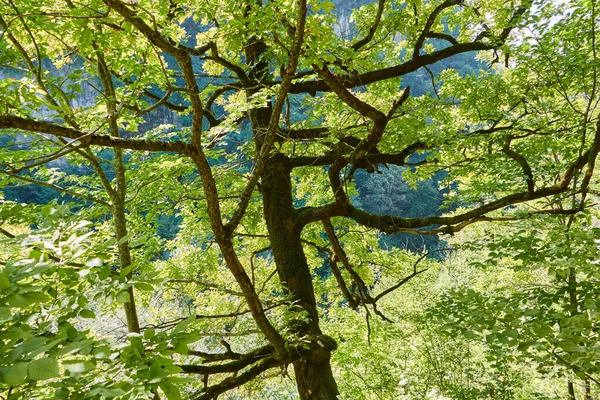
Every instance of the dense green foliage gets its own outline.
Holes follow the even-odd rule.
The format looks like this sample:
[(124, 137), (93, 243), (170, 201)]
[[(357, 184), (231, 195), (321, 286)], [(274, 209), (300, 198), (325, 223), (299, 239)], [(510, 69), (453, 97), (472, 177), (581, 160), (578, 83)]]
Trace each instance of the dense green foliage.
[(597, 268), (596, 158), (600, 150), (598, 12), (595, 0), (547, 1), (358, 1), (280, 0), (266, 1), (84, 0), (50, 1), (10, 0), (0, 2), (0, 189), (0, 396), (3, 400), (27, 398), (100, 399), (246, 399), (591, 399), (599, 390), (600, 273)]

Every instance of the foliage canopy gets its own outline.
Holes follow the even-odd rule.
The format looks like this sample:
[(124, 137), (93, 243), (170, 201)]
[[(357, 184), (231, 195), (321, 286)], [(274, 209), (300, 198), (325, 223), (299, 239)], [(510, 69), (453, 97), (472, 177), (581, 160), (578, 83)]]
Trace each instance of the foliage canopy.
[[(252, 390), (278, 390), (256, 378), (285, 375), (290, 364), (300, 399), (334, 399), (351, 395), (335, 381), (345, 373), (342, 363), (358, 362), (347, 353), (332, 365), (335, 348), (356, 346), (357, 355), (365, 353), (350, 324), (360, 312), (367, 316), (367, 326), (386, 336), (389, 312), (402, 316), (397, 290), (436, 265), (435, 259), (386, 246), (377, 234), (452, 235), (477, 222), (499, 235), (478, 239), (471, 249), (490, 252), (485, 267), (511, 265), (543, 273), (553, 290), (478, 292), (476, 288), (459, 288), (442, 299), (437, 311), (419, 312), (424, 319), (441, 320), (446, 331), (489, 342), (493, 349), (520, 352), (546, 368), (558, 366), (588, 381), (597, 373), (597, 291), (594, 253), (597, 234), (587, 207), (595, 186), (594, 168), (600, 145), (596, 0), (546, 1), (384, 1), (353, 8), (349, 33), (339, 31), (333, 2), (315, 0), (200, 0), (82, 0), (50, 1), (8, 0), (0, 2), (0, 130), (11, 139), (1, 150), (1, 186), (28, 182), (62, 192), (62, 201), (42, 205), (2, 202), (0, 231), (6, 238), (0, 273), (0, 389), (4, 397), (213, 399), (224, 393), (244, 397)], [(403, 175), (403, 195), (357, 196), (355, 181), (365, 173), (385, 176)], [(432, 176), (443, 187), (444, 213), (421, 207), (406, 192)], [(475, 53), (486, 67), (466, 74), (449, 68), (436, 74), (441, 63)], [(379, 391), (396, 397), (397, 382), (381, 380), (379, 390), (366, 385), (356, 398), (369, 398)], [(402, 81), (416, 71), (431, 81), (429, 93), (421, 94)], [(124, 308), (126, 329), (107, 330), (107, 319), (118, 318), (117, 308)], [(414, 205), (409, 215), (396, 214), (402, 200)], [(389, 360), (382, 350), (373, 359)], [(511, 237), (510, 224), (522, 229)]]

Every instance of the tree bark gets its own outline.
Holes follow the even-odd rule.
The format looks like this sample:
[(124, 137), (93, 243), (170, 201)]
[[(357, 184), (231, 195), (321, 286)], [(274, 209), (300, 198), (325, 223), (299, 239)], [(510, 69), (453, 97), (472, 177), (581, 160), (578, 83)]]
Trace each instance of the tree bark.
[(585, 390), (584, 396), (584, 400), (592, 400), (592, 396), (590, 380), (591, 379), (587, 378), (584, 381), (584, 392)]
[[(133, 287), (129, 286), (127, 290), (129, 297), (129, 301), (123, 304), (126, 317), (128, 332), (140, 333), (140, 327), (134, 296)], [(127, 236), (126, 220), (125, 211), (122, 202), (117, 202), (113, 207), (113, 214), (114, 224), (117, 240), (121, 240)], [(124, 269), (130, 266), (132, 262), (128, 241), (125, 242), (118, 245), (119, 263), (121, 269)], [(131, 279), (132, 275), (131, 273), (127, 275), (127, 279)]]
[[(279, 279), (294, 308), (308, 317), (289, 322), (289, 329), (298, 338), (310, 342), (306, 351), (302, 350), (301, 358), (293, 363), (299, 396), (303, 400), (336, 400), (339, 393), (331, 368), (330, 361), (331, 352), (336, 348), (335, 340), (322, 334), (319, 325), (319, 319), (311, 274), (301, 241), (302, 224), (300, 224), (292, 196), (291, 173), (292, 169), (288, 158), (281, 154), (276, 154), (266, 161), (266, 165), (261, 176), (264, 214)], [(253, 138), (258, 155), (265, 144), (266, 135), (269, 130), (274, 109), (272, 104), (269, 100), (263, 107), (250, 110), (249, 115), (253, 131)], [(269, 73), (268, 66), (261, 57), (267, 50), (266, 45), (260, 40), (254, 38), (245, 46), (246, 63), (251, 67), (248, 73), (249, 78), (260, 83)], [(252, 7), (261, 7), (261, 1), (248, 4), (247, 11), (251, 13)], [(257, 88), (248, 88), (246, 92), (249, 97), (256, 92)]]
[(584, 396), (584, 400), (592, 400), (592, 386), (591, 386), (589, 378), (586, 378), (584, 382), (583, 383), (583, 390), (585, 390)]
[(568, 399), (571, 400), (576, 400), (574, 385), (572, 381), (570, 380), (569, 379), (567, 383), (568, 389)]
[(293, 206), (291, 179), (291, 169), (288, 158), (279, 154), (270, 159), (262, 177), (262, 185), (264, 212), (278, 275), (284, 289), (290, 297), (294, 308), (300, 313), (305, 313), (308, 318), (300, 318), (295, 321), (290, 321), (292, 332), (299, 337), (312, 342), (311, 348), (301, 355), (301, 359), (293, 363), (300, 399), (337, 399), (339, 392), (331, 370), (330, 359), (331, 351), (337, 347), (334, 340), (322, 334), (319, 325), (319, 319), (311, 274), (301, 241), (301, 227), (297, 219), (297, 213)]

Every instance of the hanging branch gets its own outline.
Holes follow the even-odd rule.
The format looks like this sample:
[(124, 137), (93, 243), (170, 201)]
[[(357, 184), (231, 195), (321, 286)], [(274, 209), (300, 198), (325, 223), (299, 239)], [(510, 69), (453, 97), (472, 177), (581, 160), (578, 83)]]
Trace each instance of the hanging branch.
[(436, 249), (432, 251), (426, 253), (421, 256), (413, 265), (413, 273), (405, 277), (400, 280), (396, 284), (389, 288), (383, 291), (378, 295), (374, 296), (374, 301), (376, 302), (386, 295), (391, 293), (396, 290), (402, 286), (410, 280), (415, 277), (422, 273), (426, 272), (428, 269), (417, 270), (418, 264), (427, 257), (433, 254), (444, 251), (453, 251), (453, 248), (444, 248), (440, 249)]

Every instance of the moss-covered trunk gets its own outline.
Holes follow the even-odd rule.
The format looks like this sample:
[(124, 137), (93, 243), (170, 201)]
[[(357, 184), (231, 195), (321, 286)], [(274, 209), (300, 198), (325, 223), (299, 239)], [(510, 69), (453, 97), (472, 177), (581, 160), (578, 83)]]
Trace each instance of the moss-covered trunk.
[(282, 285), (299, 313), (309, 317), (291, 321), (290, 329), (299, 337), (310, 341), (309, 349), (302, 353), (302, 358), (294, 363), (297, 385), (301, 399), (337, 399), (338, 389), (332, 374), (330, 363), (331, 351), (335, 349), (335, 341), (321, 333), (311, 273), (304, 252), (301, 241), (301, 230), (293, 204), (290, 169), (284, 156), (277, 155), (270, 159), (262, 180), (264, 211), (277, 272)]

